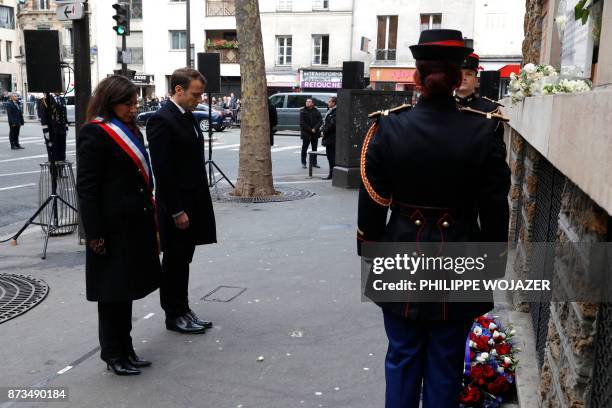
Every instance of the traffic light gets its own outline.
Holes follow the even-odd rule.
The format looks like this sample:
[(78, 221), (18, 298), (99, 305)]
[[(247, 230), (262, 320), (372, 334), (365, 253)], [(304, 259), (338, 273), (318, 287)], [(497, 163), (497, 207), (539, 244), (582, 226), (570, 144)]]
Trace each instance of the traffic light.
[(117, 33), (119, 35), (126, 36), (130, 34), (130, 7), (129, 3), (120, 3), (116, 3), (111, 6), (116, 10), (113, 18), (116, 22), (116, 24), (113, 28)]

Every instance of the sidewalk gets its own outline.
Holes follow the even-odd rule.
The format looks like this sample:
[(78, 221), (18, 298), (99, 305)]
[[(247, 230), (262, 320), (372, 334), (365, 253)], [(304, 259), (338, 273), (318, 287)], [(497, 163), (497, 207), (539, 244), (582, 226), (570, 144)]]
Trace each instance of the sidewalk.
[[(157, 292), (134, 304), (134, 343), (140, 355), (153, 360), (154, 365), (137, 377), (118, 377), (108, 372), (98, 356), (96, 304), (87, 302), (84, 295), (84, 248), (77, 245), (76, 235), (51, 239), (47, 261), (40, 260), (42, 241), (38, 232), (24, 236), (17, 247), (0, 244), (0, 272), (26, 274), (45, 280), (50, 286), (49, 296), (34, 309), (0, 326), (1, 352), (0, 386), (30, 386), (36, 384), (69, 387), (70, 403), (54, 403), (53, 407), (205, 407), (216, 408), (335, 407), (368, 408), (382, 406), (384, 399), (384, 357), (386, 341), (379, 309), (374, 305), (360, 303), (359, 260), (355, 253), (356, 191), (333, 189), (328, 181), (290, 185), (314, 191), (317, 195), (303, 200), (281, 203), (251, 204), (215, 203), (219, 244), (198, 248), (191, 270), (190, 295), (193, 308), (200, 316), (214, 320), (215, 328), (200, 336), (183, 335), (165, 330)], [(247, 288), (241, 295), (226, 303), (200, 300), (220, 285)], [(0, 407), (47, 406), (43, 403), (0, 404)], [(74, 367), (60, 375), (55, 373), (70, 365)]]

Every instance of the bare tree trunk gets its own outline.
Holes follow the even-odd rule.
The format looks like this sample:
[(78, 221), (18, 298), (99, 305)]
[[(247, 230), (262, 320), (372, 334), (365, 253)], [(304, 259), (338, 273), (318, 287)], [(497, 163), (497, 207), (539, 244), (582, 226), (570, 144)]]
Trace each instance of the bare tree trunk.
[(241, 79), (241, 116), (239, 166), (239, 172), (234, 195), (248, 197), (274, 195), (275, 191), (273, 185), (270, 145), (270, 129), (269, 120), (266, 75), (258, 0), (236, 0), (235, 4), (237, 32), (238, 37)]

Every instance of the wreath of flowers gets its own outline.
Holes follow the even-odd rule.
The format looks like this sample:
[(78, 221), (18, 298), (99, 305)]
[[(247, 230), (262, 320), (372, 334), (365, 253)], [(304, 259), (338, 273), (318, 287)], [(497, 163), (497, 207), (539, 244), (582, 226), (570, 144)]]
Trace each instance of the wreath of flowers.
[(511, 325), (502, 326), (497, 316), (492, 317), (485, 315), (475, 319), (466, 344), (466, 357), (464, 375), (464, 387), (460, 395), (461, 408), (496, 408), (500, 406), (504, 398), (515, 382), (515, 370), (518, 363), (517, 354), (520, 350), (515, 346), (513, 338), (516, 332)]
[[(546, 95), (566, 93), (572, 93), (585, 92), (591, 90), (591, 82), (587, 80), (565, 78), (561, 78), (555, 68), (549, 65), (535, 65), (529, 62), (520, 71), (519, 76), (511, 72), (509, 87), (513, 103), (521, 101), (526, 97), (541, 95)], [(575, 70), (568, 69), (568, 73), (576, 74)]]

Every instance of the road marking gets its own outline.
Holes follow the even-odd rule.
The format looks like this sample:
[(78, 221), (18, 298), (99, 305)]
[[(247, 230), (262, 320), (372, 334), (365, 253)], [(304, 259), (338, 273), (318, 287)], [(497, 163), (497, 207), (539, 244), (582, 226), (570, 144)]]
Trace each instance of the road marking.
[[(217, 147), (213, 144), (213, 150), (229, 149), (232, 148), (238, 147), (241, 145), (239, 144), (234, 144), (221, 146)], [(208, 149), (208, 145), (206, 145), (205, 148)]]
[(271, 152), (278, 152), (287, 150), (300, 149), (301, 147), (301, 145), (297, 145), (293, 146), (289, 146), (273, 148), (272, 147)]
[(37, 184), (35, 183), (28, 183), (30, 184), (19, 185), (0, 188), (0, 191), (5, 191), (10, 190), (27, 187), (34, 186)]
[[(33, 159), (42, 158), (46, 158), (48, 157), (47, 153), (42, 155), (30, 156), (21, 157), (10, 159), (0, 160), (0, 163), (4, 163), (11, 162), (26, 160)], [(77, 152), (75, 151), (70, 151), (66, 152), (66, 155), (73, 155)]]
[(36, 174), (40, 173), (40, 169), (35, 171), (20, 172), (14, 173), (0, 174), (0, 177), (13, 176), (23, 175), (32, 174)]
[(275, 182), (274, 181), (274, 185), (281, 184), (294, 184), (313, 183), (317, 183), (328, 182), (331, 180), (324, 180), (320, 179), (318, 180), (313, 180), (295, 181)]
[(61, 370), (56, 373), (60, 375), (61, 375), (65, 373), (71, 369), (73, 368), (73, 366), (69, 366), (71, 365), (67, 366)]
[(147, 314), (145, 317), (144, 315), (144, 319), (148, 319), (154, 316), (156, 314), (154, 313), (151, 313)]

